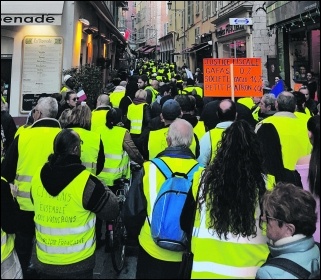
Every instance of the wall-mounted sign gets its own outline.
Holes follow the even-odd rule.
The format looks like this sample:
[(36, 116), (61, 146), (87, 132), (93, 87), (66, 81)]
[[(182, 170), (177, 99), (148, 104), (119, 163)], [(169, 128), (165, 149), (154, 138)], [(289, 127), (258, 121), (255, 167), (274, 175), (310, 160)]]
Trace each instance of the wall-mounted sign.
[(204, 89), (204, 96), (209, 97), (251, 97), (262, 96), (263, 89), (262, 76), (262, 65), (261, 58), (223, 58), (217, 59), (211, 58), (203, 59)]
[(33, 103), (30, 99), (39, 94), (45, 93), (50, 94), (57, 92), (60, 92), (62, 67), (63, 45), (63, 41), (62, 37), (40, 36), (26, 36), (23, 41), (22, 69), (21, 88), (21, 95), (22, 99), (21, 106), (21, 111), (23, 112), (31, 110), (28, 104)]
[(1, 26), (29, 25), (61, 25), (62, 14), (63, 12), (64, 1), (1, 1)]
[(229, 18), (229, 24), (232, 25), (253, 25), (253, 21), (252, 18)]
[(216, 33), (216, 37), (219, 38), (233, 34), (240, 31), (245, 30), (245, 26), (243, 25), (230, 25), (227, 21), (226, 23), (219, 26), (218, 27), (215, 32)]
[(38, 15), (11, 15), (1, 16), (1, 26), (8, 25), (8, 26), (19, 25), (61, 25), (61, 20), (62, 16), (60, 15), (47, 15), (41, 14), (43, 15), (36, 14)]

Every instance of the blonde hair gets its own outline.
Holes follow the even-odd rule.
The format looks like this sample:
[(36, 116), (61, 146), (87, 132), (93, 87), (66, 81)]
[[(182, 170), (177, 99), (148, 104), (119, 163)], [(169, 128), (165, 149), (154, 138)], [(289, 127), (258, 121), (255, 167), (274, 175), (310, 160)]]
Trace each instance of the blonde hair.
[(69, 124), (69, 119), (71, 115), (72, 111), (72, 110), (68, 108), (69, 109), (65, 109), (61, 114), (58, 120), (59, 121), (62, 128), (66, 128)]
[(147, 95), (147, 92), (145, 91), (146, 90), (140, 89), (135, 93), (135, 98), (139, 98), (146, 99)]
[(91, 129), (91, 118), (92, 114), (90, 109), (88, 105), (86, 104), (82, 104), (73, 108), (70, 116), (68, 119), (70, 128), (71, 127), (80, 127), (89, 130)]

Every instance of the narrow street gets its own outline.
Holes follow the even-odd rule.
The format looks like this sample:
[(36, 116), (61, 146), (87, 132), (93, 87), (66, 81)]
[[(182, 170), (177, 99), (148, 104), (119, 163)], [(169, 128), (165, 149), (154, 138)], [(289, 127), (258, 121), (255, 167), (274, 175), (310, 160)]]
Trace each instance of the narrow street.
[(126, 256), (125, 265), (122, 271), (118, 274), (114, 269), (112, 265), (111, 257), (111, 253), (105, 253), (104, 246), (101, 246), (96, 253), (96, 265), (94, 271), (94, 279), (135, 279), (136, 272), (137, 254), (137, 247), (126, 247)]

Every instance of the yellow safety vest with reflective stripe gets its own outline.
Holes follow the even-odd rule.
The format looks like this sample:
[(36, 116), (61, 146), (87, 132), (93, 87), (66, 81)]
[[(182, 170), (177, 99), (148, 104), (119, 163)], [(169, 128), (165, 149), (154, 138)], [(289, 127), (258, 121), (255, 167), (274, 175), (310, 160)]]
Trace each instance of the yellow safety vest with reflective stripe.
[(312, 146), (309, 140), (307, 127), (305, 121), (298, 118), (293, 118), (285, 116), (279, 116), (273, 115), (261, 121), (261, 123), (269, 123), (273, 124), (277, 131), (280, 139), (282, 155), (283, 162), (284, 168), (291, 170), (295, 170), (295, 166), (299, 158), (306, 155), (311, 154)]
[(135, 104), (133, 103), (128, 106), (127, 118), (130, 120), (130, 133), (133, 134), (141, 134), (142, 130), (143, 118), (144, 109), (144, 105), (148, 103)]
[(56, 196), (52, 196), (47, 192), (42, 183), (40, 176), (41, 169), (38, 169), (33, 178), (31, 191), (34, 202), (35, 215), (34, 218), (36, 229), (36, 250), (39, 261), (46, 264), (57, 265), (65, 265), (77, 263), (92, 256), (95, 250), (95, 232), (96, 214), (83, 208), (83, 193), (90, 174), (87, 170), (83, 171)]
[(258, 105), (252, 113), (253, 118), (257, 121), (259, 121), (259, 116), (260, 108)]
[(226, 130), (223, 128), (214, 128), (209, 131), (210, 135), (211, 147), (211, 158), (210, 162), (212, 162), (216, 154), (217, 149), (217, 145), (220, 140), (221, 140), (223, 131)]
[(152, 102), (154, 102), (155, 101), (157, 96), (159, 92), (151, 86), (148, 86), (144, 89), (146, 90), (147, 89), (151, 91), (152, 93)]
[(91, 131), (97, 131), (99, 132), (101, 126), (106, 126), (106, 118), (107, 112), (110, 110), (103, 110), (105, 109), (98, 110), (96, 109), (92, 111), (91, 124)]
[(201, 87), (195, 86), (188, 86), (184, 88), (182, 94), (191, 93), (192, 93), (192, 92), (194, 88), (198, 96), (201, 96), (199, 97), (203, 98), (203, 89)]
[(12, 253), (14, 249), (14, 241), (15, 235), (13, 234), (7, 234), (6, 231), (5, 233), (1, 227), (1, 265)]
[(33, 211), (34, 208), (30, 198), (30, 191), (31, 181), (37, 169), (46, 163), (50, 154), (53, 153), (53, 143), (56, 136), (62, 129), (55, 127), (32, 127), (24, 130), (19, 136), (18, 147), (18, 154), (19, 154), (17, 166), (16, 177), (14, 183), (18, 187), (17, 200), (21, 210), (28, 211)]
[(82, 165), (84, 165), (88, 171), (94, 174), (96, 174), (97, 168), (97, 163), (100, 146), (100, 135), (97, 133), (99, 132), (89, 131), (83, 128), (76, 127), (72, 128), (72, 129), (78, 133), (82, 141), (81, 148), (81, 157)]
[[(255, 214), (257, 233), (256, 237), (249, 237), (235, 236), (229, 232), (227, 239), (220, 239), (218, 235), (209, 228), (210, 217), (209, 212), (204, 204), (201, 211), (197, 210), (194, 225), (192, 237), (192, 251), (194, 255), (193, 265), (191, 279), (217, 279), (255, 278), (256, 272), (265, 261), (269, 253), (267, 242), (268, 241), (264, 233), (259, 227), (259, 221), (260, 215), (259, 202), (257, 202), (257, 206)], [(199, 182), (194, 179), (192, 189), (194, 199), (196, 198)], [(200, 176), (200, 174), (195, 174), (195, 176)]]
[[(15, 235), (13, 234), (7, 234), (6, 231), (5, 233), (1, 227), (1, 264), (7, 259), (14, 249), (14, 241)], [(6, 182), (8, 181), (3, 177), (0, 178)]]
[(125, 89), (124, 91), (120, 91), (112, 92), (109, 97), (110, 97), (110, 101), (114, 109), (115, 108), (119, 108), (119, 105), (121, 100), (125, 95)]
[(193, 132), (197, 135), (198, 139), (201, 139), (204, 135), (206, 133), (205, 124), (204, 126), (204, 121), (198, 121), (196, 125), (193, 129)]
[[(164, 128), (152, 131), (149, 132), (148, 144), (149, 158), (150, 159), (152, 159), (156, 157), (159, 153), (163, 151), (168, 147), (166, 139), (168, 130), (168, 126)], [(191, 152), (196, 156), (196, 144), (195, 135), (194, 135), (190, 148)]]
[[(163, 175), (159, 169), (150, 161), (144, 162), (144, 169), (145, 171), (143, 179), (143, 188), (144, 192), (147, 202), (147, 214), (151, 221), (152, 208), (157, 195), (165, 179)], [(143, 248), (150, 256), (159, 260), (167, 261), (172, 262), (180, 262), (182, 259), (182, 252), (169, 251), (158, 246), (153, 240), (151, 234), (150, 226), (147, 217), (143, 226), (140, 232), (139, 237), (139, 243)], [(161, 157), (166, 163), (173, 172), (187, 173), (197, 162), (195, 159), (186, 159), (165, 157)], [(199, 181), (199, 178), (194, 176), (194, 180)], [(200, 169), (204, 169), (201, 166)]]
[(124, 177), (128, 179), (130, 174), (129, 163), (129, 157), (126, 151), (124, 151), (123, 146), (124, 139), (125, 137), (126, 129), (122, 127), (115, 126), (111, 129), (105, 127), (101, 129), (101, 138), (103, 142), (104, 146), (105, 159), (104, 168), (98, 176), (98, 178), (104, 182), (108, 186), (114, 186), (114, 180)]

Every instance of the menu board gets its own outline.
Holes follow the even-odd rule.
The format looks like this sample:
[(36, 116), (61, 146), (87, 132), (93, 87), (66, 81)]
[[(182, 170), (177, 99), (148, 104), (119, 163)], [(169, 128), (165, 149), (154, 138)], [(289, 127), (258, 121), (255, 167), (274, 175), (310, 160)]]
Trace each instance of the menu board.
[(21, 92), (21, 111), (26, 112), (31, 110), (30, 105), (31, 100), (30, 99), (33, 95), (35, 99), (42, 93), (51, 94), (56, 92), (60, 92), (62, 67), (63, 47), (63, 41), (62, 37), (46, 36), (26, 36), (23, 41), (22, 69)]

